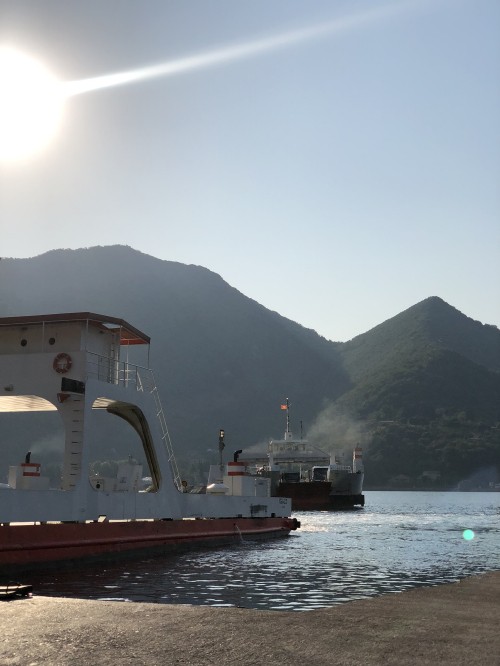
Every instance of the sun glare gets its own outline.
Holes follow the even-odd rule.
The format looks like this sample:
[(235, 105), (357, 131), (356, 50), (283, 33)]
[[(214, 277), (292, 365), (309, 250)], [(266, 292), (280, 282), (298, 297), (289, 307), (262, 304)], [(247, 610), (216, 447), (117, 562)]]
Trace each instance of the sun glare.
[(341, 17), (334, 20), (274, 35), (155, 65), (83, 80), (60, 82), (38, 61), (11, 48), (0, 46), (0, 162), (22, 160), (34, 154), (47, 145), (57, 131), (66, 98), (111, 87), (131, 84), (149, 79), (170, 76), (190, 71), (224, 64), (268, 53), (312, 40), (322, 38), (369, 25), (373, 22), (386, 19), (419, 6), (416, 0), (380, 6), (362, 13)]
[(64, 97), (59, 81), (38, 61), (13, 49), (0, 47), (0, 162), (13, 161), (26, 159), (47, 145), (57, 130), (62, 113)]

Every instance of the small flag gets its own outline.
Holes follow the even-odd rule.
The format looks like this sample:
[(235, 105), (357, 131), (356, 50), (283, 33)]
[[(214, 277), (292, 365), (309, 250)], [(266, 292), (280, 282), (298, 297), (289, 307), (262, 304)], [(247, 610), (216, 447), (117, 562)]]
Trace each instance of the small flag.
[(280, 408), (282, 409), (280, 410), (287, 410), (287, 405), (285, 404), (281, 404)]

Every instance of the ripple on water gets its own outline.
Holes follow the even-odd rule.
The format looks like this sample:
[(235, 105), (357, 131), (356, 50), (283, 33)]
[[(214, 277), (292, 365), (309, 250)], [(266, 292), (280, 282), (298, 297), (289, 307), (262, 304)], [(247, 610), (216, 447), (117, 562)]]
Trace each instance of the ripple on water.
[[(229, 547), (99, 566), (82, 566), (75, 570), (32, 575), (35, 593), (127, 602), (140, 601), (297, 611), (314, 610), (390, 592), (399, 592), (418, 586), (453, 582), (466, 576), (500, 568), (500, 493), (409, 493), (366, 493), (366, 510), (351, 512), (306, 512), (296, 515), (303, 525), (298, 533), (277, 541), (244, 543)], [(467, 541), (462, 537), (465, 529), (474, 530), (474, 539)]]

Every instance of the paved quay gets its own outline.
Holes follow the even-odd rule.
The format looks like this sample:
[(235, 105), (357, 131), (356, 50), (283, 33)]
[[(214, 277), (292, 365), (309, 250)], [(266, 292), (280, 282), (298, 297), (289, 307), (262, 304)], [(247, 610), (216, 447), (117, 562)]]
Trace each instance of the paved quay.
[(338, 605), (331, 608), (306, 612), (261, 611), (248, 609), (97, 601), (42, 597), (0, 603), (1, 636), (0, 641), (0, 666), (83, 665), (204, 665), (213, 666), (264, 664), (279, 666), (299, 664), (303, 666), (437, 665), (470, 666), (500, 663), (500, 571), (464, 579), (458, 583), (418, 589)]

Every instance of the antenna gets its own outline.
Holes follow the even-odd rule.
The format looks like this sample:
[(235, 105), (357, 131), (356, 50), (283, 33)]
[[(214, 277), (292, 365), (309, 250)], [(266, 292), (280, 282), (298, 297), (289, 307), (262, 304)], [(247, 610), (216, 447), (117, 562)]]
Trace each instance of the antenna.
[(291, 439), (290, 438), (291, 433), (290, 430), (290, 420), (289, 415), (290, 403), (288, 398), (287, 397), (285, 403), (281, 404), (281, 410), (286, 410), (286, 423), (285, 440)]
[(221, 471), (223, 466), (222, 457), (222, 452), (225, 447), (224, 439), (225, 435), (225, 433), (224, 429), (220, 429), (219, 432), (219, 445), (220, 461), (220, 465)]

